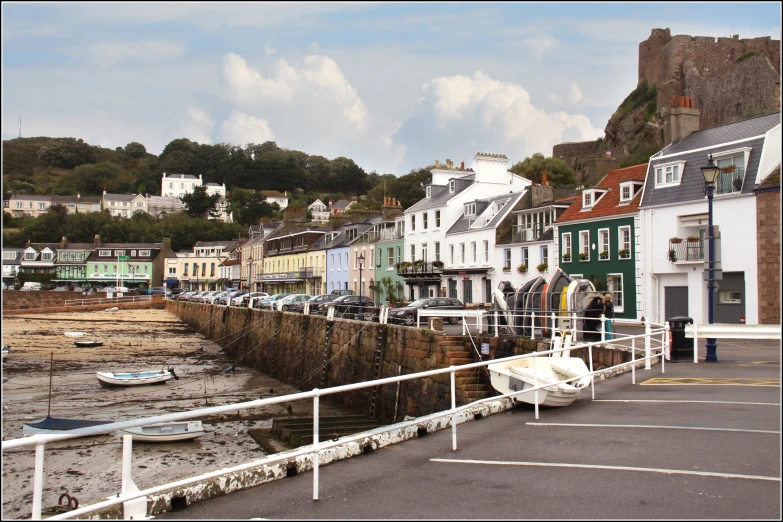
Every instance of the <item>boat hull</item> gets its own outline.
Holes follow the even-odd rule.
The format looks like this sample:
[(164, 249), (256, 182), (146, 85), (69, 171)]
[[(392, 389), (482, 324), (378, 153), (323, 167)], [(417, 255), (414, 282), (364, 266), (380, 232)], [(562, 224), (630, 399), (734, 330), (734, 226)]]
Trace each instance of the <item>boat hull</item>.
[(190, 421), (186, 422), (180, 422), (155, 424), (116, 431), (118, 435), (132, 435), (134, 441), (155, 442), (169, 442), (191, 440), (201, 436), (204, 432), (201, 421)]
[(127, 374), (106, 372), (97, 372), (96, 375), (101, 385), (107, 387), (127, 387), (157, 384), (163, 384), (175, 377), (167, 370), (162, 372), (144, 372)]
[(64, 419), (48, 417), (42, 421), (34, 424), (23, 424), (23, 435), (44, 434), (62, 434), (77, 429), (112, 423), (113, 421), (102, 421), (98, 420), (94, 421), (88, 420), (68, 419)]
[[(576, 386), (561, 381), (572, 376), (560, 374), (553, 370), (551, 365), (552, 361), (556, 361), (580, 375), (588, 371), (584, 362), (577, 358), (559, 358), (540, 357), (493, 364), (488, 366), (492, 387), (502, 394), (532, 389), (537, 381), (539, 386), (546, 386), (538, 389), (538, 397), (536, 401), (536, 391), (532, 390), (512, 397), (514, 401), (550, 407), (561, 407), (570, 405), (575, 401), (589, 382), (589, 378), (578, 381)], [(569, 364), (563, 359), (577, 359), (581, 364), (581, 368), (578, 363)], [(532, 367), (532, 363), (536, 364), (535, 373)]]

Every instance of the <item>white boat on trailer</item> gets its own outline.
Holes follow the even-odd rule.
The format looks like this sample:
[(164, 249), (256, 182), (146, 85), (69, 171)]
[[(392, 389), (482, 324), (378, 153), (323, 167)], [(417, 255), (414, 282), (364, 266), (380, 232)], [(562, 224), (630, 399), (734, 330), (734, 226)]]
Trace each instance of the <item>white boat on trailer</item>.
[[(488, 365), (492, 385), (500, 394), (505, 394), (534, 388), (536, 384), (543, 387), (538, 389), (538, 404), (544, 406), (559, 407), (571, 405), (583, 390), (590, 384), (589, 370), (583, 360), (577, 357), (531, 357), (523, 359), (512, 360)], [(515, 402), (523, 402), (536, 405), (535, 389), (512, 397)]]
[(160, 442), (182, 441), (194, 439), (204, 434), (204, 430), (201, 421), (183, 421), (176, 422), (153, 424), (139, 427), (129, 428), (117, 431), (117, 435), (124, 435), (128, 434), (132, 435), (134, 441)]
[(174, 372), (173, 368), (169, 368), (157, 371), (133, 372), (96, 372), (97, 377), (101, 386), (110, 387), (124, 387), (165, 383), (173, 378), (179, 380)]

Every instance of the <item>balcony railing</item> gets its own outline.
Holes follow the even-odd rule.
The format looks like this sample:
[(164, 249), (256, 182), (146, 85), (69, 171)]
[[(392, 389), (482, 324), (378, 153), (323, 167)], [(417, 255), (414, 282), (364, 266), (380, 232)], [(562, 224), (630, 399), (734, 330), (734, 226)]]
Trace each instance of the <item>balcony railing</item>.
[(391, 227), (374, 231), (369, 231), (365, 233), (360, 237), (359, 242), (363, 244), (370, 243), (374, 243), (380, 241), (398, 240), (403, 238), (404, 234), (395, 227)]
[(287, 272), (276, 272), (261, 274), (256, 274), (255, 277), (256, 281), (263, 281), (285, 279), (307, 279), (322, 278), (324, 270), (322, 267), (309, 267), (301, 269)]
[(442, 266), (439, 263), (436, 267), (433, 262), (423, 263), (425, 264), (413, 264), (410, 266), (404, 266), (397, 269), (398, 276), (409, 277), (422, 276), (436, 274), (441, 274), (443, 270)]
[(721, 172), (716, 180), (715, 193), (716, 195), (733, 193), (737, 193), (741, 192), (745, 173), (745, 168), (737, 168), (732, 172)]
[(691, 261), (703, 261), (705, 257), (705, 247), (703, 239), (702, 240), (694, 241), (669, 242), (669, 248), (667, 256), (669, 261), (673, 263)]
[(539, 240), (550, 227), (542, 224), (535, 224), (533, 225), (512, 225), (512, 237), (511, 242), (514, 243), (533, 241)]

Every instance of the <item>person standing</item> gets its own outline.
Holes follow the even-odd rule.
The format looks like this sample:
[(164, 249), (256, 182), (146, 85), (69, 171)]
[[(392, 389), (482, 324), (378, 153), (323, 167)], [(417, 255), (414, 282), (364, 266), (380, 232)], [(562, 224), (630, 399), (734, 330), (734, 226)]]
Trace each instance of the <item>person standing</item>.
[(603, 314), (606, 319), (605, 323), (606, 340), (612, 340), (612, 328), (613, 324), (612, 321), (614, 317), (614, 309), (611, 294), (607, 293), (604, 297), (604, 301)]

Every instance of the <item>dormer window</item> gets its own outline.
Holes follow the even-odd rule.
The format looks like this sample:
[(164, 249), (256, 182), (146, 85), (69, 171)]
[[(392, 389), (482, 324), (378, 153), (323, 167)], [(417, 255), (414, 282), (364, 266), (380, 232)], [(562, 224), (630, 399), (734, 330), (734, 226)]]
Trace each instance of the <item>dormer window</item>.
[(678, 186), (680, 183), (685, 161), (679, 161), (655, 166), (655, 188), (659, 188), (671, 186)]
[(642, 186), (642, 182), (632, 181), (620, 183), (620, 203), (627, 203), (631, 201), (637, 193), (641, 190)]
[(454, 180), (450, 180), (449, 183), (449, 193), (454, 193), (455, 191), (455, 182)]
[(583, 210), (590, 210), (600, 199), (607, 191), (606, 189), (592, 189), (583, 191)]
[(476, 210), (476, 204), (474, 203), (469, 203), (465, 204), (465, 215), (470, 217), (475, 216)]
[(583, 194), (583, 206), (584, 208), (588, 208), (592, 207), (593, 201), (593, 193), (591, 192), (586, 192), (584, 193)]
[(432, 188), (431, 186), (427, 186), (426, 189), (426, 198), (429, 199), (431, 198), (431, 194)]

